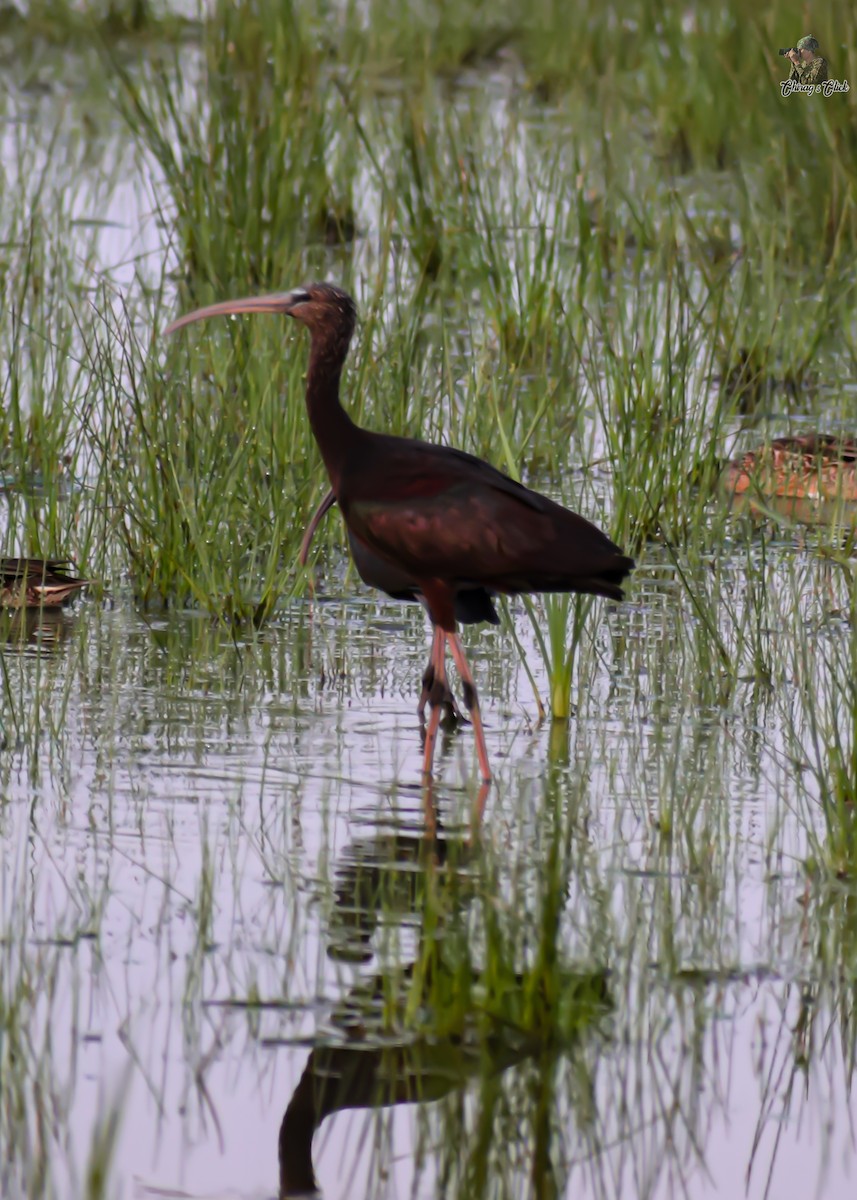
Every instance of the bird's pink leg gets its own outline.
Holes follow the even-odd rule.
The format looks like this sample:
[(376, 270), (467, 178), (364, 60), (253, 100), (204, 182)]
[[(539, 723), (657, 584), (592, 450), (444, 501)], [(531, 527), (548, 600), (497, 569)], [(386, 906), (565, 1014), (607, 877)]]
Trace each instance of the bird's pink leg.
[(424, 780), (423, 793), (425, 828), (425, 837), (432, 860), (436, 865), (437, 861), (436, 841), (437, 837), (437, 811), (434, 799), (433, 780), (429, 777)]
[(490, 788), (490, 781), (483, 780), (480, 786), (474, 806), (472, 815), (473, 819), (471, 836), (468, 840), (468, 845), (471, 845), (477, 836), (477, 829), (481, 823), (486, 803)]
[(433, 626), (433, 638), (429, 660), (422, 677), (422, 688), (417, 712), (421, 723), (424, 723), (425, 705), (429, 702), (436, 675), (436, 659), (438, 651), (438, 640), (443, 638), (443, 632), (438, 626)]
[[(433, 759), (442, 710), (442, 704), (432, 704), (431, 712), (425, 735), (425, 744), (423, 773), (426, 778), (431, 777)], [(430, 660), (427, 674), (432, 671), (432, 689), (436, 685), (438, 680), (442, 680), (443, 686), (446, 687), (445, 670), (445, 650), (444, 631), (439, 627), (435, 627)]]
[(441, 715), (440, 705), (432, 708), (425, 732), (424, 755), (423, 774), (425, 778), (431, 778), (433, 759)]
[(458, 635), (452, 632), (445, 632), (444, 636), (450, 647), (458, 671), (461, 678), (464, 692), (464, 703), (470, 714), (474, 729), (478, 756), (482, 779), (486, 783), (490, 782), (492, 777), (489, 763), (476, 687)]
[(422, 688), (417, 711), (420, 722), (424, 725), (426, 704), (445, 709), (449, 717), (460, 723), (467, 723), (459, 710), (447, 679), (445, 664), (444, 632), (437, 624), (433, 628), (433, 640), (430, 658), (422, 677)]

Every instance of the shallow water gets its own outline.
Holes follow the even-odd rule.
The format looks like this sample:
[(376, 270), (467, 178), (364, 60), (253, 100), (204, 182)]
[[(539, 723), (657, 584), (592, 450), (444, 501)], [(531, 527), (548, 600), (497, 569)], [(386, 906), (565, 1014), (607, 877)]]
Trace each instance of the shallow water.
[[(15, 1194), (43, 1159), (47, 1194), (77, 1195), (99, 1122), (119, 1113), (112, 1164), (115, 1195), (274, 1195), (279, 1127), (315, 1046), (356, 1088), (331, 1095), (311, 1155), (324, 1196), (488, 1194), (646, 1195), (793, 1194), (846, 1195), (851, 1174), (851, 889), (812, 889), (795, 855), (806, 840), (797, 795), (777, 748), (782, 724), (751, 704), (706, 717), (678, 697), (659, 697), (645, 667), (646, 643), (663, 638), (681, 602), (674, 592), (646, 593), (644, 568), (629, 606), (592, 614), (598, 649), (577, 716), (566, 730), (531, 726), (528, 687), (501, 633), (475, 639), (474, 656), (497, 777), (477, 839), (468, 818), (477, 795), (470, 730), (443, 744), (435, 789), (437, 840), (427, 833), (415, 695), (427, 643), (417, 610), (353, 599), (294, 604), (257, 637), (242, 644), (193, 614), (146, 619), (85, 600), (37, 645), (11, 640), (2, 658), (7, 711), (3, 822), (3, 987), (21, 1105), (7, 1115), (4, 1194)], [(571, 829), (555, 943), (572, 1034), (550, 1046), (510, 1029), (446, 1028), (443, 1010), (405, 1019), (395, 996), (414, 995), (409, 969), (442, 936), (464, 929), (480, 959), (487, 911), (513, 936), (525, 971), (553, 888), (552, 834)], [(314, 1119), (288, 1130), (298, 1158)], [(597, 1002), (574, 1014), (581, 977)], [(675, 835), (666, 838), (656, 825), (672, 804)]]

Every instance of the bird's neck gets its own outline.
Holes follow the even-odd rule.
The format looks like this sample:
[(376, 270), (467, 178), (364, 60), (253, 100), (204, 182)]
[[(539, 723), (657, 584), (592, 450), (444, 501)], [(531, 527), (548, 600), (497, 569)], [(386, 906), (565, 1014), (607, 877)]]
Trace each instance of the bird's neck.
[(312, 1140), (318, 1121), (314, 1100), (314, 1080), (311, 1057), (297, 1088), (285, 1112), (279, 1132), (278, 1149), (280, 1172), (280, 1200), (291, 1196), (315, 1194), (317, 1190), (311, 1156)]
[(340, 381), (347, 345), (340, 347), (322, 338), (314, 338), (311, 352), (307, 379), (306, 402), (311, 428), (323, 458), (334, 492), (338, 495), (345, 457), (366, 434), (350, 418), (342, 407), (339, 397)]

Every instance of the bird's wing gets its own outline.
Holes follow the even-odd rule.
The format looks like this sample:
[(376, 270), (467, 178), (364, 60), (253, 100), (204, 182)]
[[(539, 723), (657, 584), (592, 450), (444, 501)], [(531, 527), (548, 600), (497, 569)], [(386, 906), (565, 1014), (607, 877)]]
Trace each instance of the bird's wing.
[(348, 499), (387, 502), (428, 498), (446, 493), (451, 489), (465, 485), (476, 490), (482, 487), (514, 497), (521, 504), (541, 513), (552, 502), (532, 491), (483, 460), (457, 449), (400, 437), (379, 437), (373, 440), (373, 456), (350, 465), (347, 494), (339, 497), (341, 504)]
[(0, 573), (5, 580), (24, 581), (28, 584), (42, 584), (47, 580), (53, 579), (63, 583), (77, 578), (68, 572), (74, 564), (68, 559), (37, 559), (2, 557), (0, 561)]
[(343, 506), (351, 534), (379, 555), (400, 566), (416, 579), (434, 577), (462, 583), (494, 585), (501, 590), (539, 590), (540, 581), (546, 589), (564, 577), (581, 578), (604, 569), (620, 552), (609, 539), (585, 519), (518, 485), (505, 487), (506, 477), (500, 475), (500, 486), (487, 478), (458, 480), (429, 494), (413, 494), (397, 499), (357, 498)]

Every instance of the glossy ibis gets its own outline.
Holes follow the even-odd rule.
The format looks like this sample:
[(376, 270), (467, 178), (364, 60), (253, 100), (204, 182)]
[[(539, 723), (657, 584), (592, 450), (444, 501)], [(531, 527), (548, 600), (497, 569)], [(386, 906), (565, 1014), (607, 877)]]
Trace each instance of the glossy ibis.
[(739, 495), (747, 492), (765, 496), (794, 499), (857, 500), (857, 441), (832, 435), (814, 434), (776, 438), (767, 445), (746, 453), (728, 464), (723, 475), (724, 486), (731, 492)]
[(17, 558), (2, 557), (0, 561), (0, 607), (19, 609), (24, 608), (58, 608), (69, 600), (75, 593), (88, 586), (91, 581), (71, 575), (69, 571), (73, 564), (69, 560)]
[[(256, 313), (287, 314), (307, 327), (312, 338), (305, 396), (309, 419), (353, 546), (357, 546), (356, 566), (367, 583), (407, 598), (418, 597), (426, 606), (435, 629), (429, 666), (431, 700), (448, 698), (444, 651), (448, 645), (462, 682), (464, 701), (473, 722), (482, 780), (491, 778), (476, 688), (457, 631), (457, 619), (472, 593), (490, 605), (492, 595), (545, 592), (578, 592), (622, 599), (622, 582), (634, 565), (595, 525), (512, 479), (484, 461), (454, 448), (369, 431), (354, 424), (339, 400), (340, 378), (357, 318), (352, 297), (331, 283), (319, 283), (284, 293), (223, 301), (191, 312), (168, 325), (167, 334), (207, 317)], [(424, 772), (430, 774), (442, 705), (434, 702), (425, 741)]]

